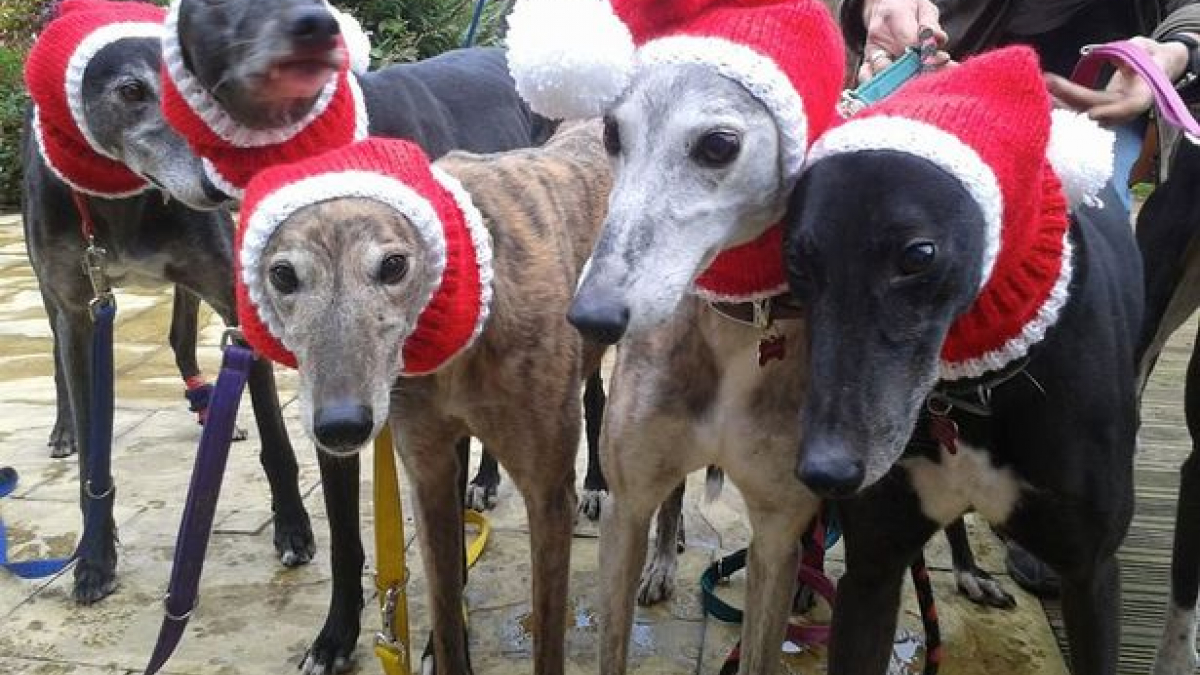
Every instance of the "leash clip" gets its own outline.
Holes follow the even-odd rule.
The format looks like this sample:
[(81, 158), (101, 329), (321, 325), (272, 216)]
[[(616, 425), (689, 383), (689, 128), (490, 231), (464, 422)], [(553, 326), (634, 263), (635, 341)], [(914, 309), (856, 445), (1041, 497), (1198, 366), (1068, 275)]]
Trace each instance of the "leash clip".
[(222, 337), (220, 343), (220, 351), (225, 351), (228, 346), (235, 343), (240, 345), (245, 343), (244, 337), (242, 331), (237, 327), (229, 327), (222, 333)]
[(406, 568), (404, 581), (398, 584), (393, 584), (387, 589), (381, 609), (381, 630), (376, 633), (374, 646), (398, 653), (406, 651), (407, 647), (402, 640), (397, 637), (395, 630), (395, 613), (401, 597), (405, 594), (408, 581), (408, 572)]
[(112, 299), (111, 286), (107, 271), (107, 251), (103, 247), (96, 245), (93, 240), (85, 251), (82, 264), (84, 273), (88, 278), (93, 291), (93, 299), (89, 305), (104, 304)]

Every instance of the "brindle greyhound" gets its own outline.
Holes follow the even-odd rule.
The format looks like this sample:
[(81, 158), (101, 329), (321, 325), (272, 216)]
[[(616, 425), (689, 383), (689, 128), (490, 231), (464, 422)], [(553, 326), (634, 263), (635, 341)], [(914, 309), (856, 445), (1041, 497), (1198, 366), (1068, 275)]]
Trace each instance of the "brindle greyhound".
[[(98, 51), (86, 69), (83, 81), (88, 129), (97, 142), (160, 189), (121, 199), (83, 198), (95, 226), (96, 239), (107, 251), (112, 283), (172, 283), (210, 304), (230, 326), (236, 324), (232, 278), (232, 222), (226, 210), (196, 211), (218, 207), (221, 198), (204, 180), (199, 160), (164, 122), (158, 107), (160, 45), (156, 38), (123, 38)], [(53, 440), (65, 440), (62, 430), (72, 425), (79, 450), (80, 467), (87, 466), (91, 370), (89, 347), (92, 322), (87, 309), (93, 292), (80, 266), (85, 246), (70, 188), (50, 170), (32, 139), (28, 115), (21, 146), (25, 169), (22, 206), (26, 244), (53, 330), (59, 415)], [(272, 490), (276, 551), (285, 566), (307, 563), (315, 551), (309, 520), (298, 489), (296, 460), (281, 416), (270, 363), (257, 362), (248, 383), (262, 443), (261, 460)], [(109, 499), (100, 545), (81, 550), (72, 593), (77, 601), (91, 604), (112, 592), (116, 586), (115, 528)], [(186, 359), (186, 343), (194, 345), (195, 329), (179, 331), (180, 324), (172, 322), (172, 340), (178, 358)], [(185, 313), (195, 312), (195, 299), (190, 299)], [(176, 318), (181, 307), (176, 293)]]
[[(316, 104), (318, 93), (343, 59), (336, 42), (340, 27), (321, 0), (264, 0), (253, 2), (211, 2), (207, 0), (174, 0), (178, 18), (178, 42), (183, 61), (230, 118), (251, 129), (278, 128), (304, 116)], [(455, 149), (486, 153), (539, 144), (549, 136), (554, 124), (531, 113), (515, 93), (506, 69), (504, 51), (492, 47), (456, 50), (422, 62), (397, 65), (358, 75), (373, 136), (414, 140), (433, 158)], [(318, 454), (331, 533), (331, 553), (334, 581), (329, 613), (303, 665), (306, 672), (323, 673), (344, 668), (351, 657), (359, 633), (362, 598), (361, 573), (364, 557), (358, 524), (358, 456), (339, 458)], [(599, 426), (605, 400), (598, 371), (588, 382), (585, 394), (589, 459), (580, 509), (590, 520), (598, 518), (600, 497), (606, 490), (597, 455)], [(499, 475), (495, 461), (485, 453), (479, 472), (462, 493), (467, 507), (488, 508), (494, 506)], [(465, 459), (470, 440), (463, 438), (457, 450)]]
[[(421, 292), (439, 272), (425, 258), (430, 247), (407, 214), (366, 197), (337, 197), (295, 210), (283, 220), (243, 279), (264, 278), (261, 305), (274, 314), (276, 336), (295, 356), (299, 369), (305, 426), (328, 456), (351, 456), (389, 420), (415, 491), (422, 558), (430, 595), (433, 655), (439, 673), (470, 673), (463, 614), (462, 510), (454, 489), (459, 460), (452, 447), (463, 434), (475, 435), (492, 448), (524, 497), (531, 527), (535, 673), (562, 673), (572, 518), (575, 509), (574, 462), (580, 429), (579, 383), (583, 374), (598, 366), (601, 347), (586, 345), (564, 319), (572, 290), (603, 219), (610, 179), (597, 122), (562, 129), (545, 147), (493, 155), (450, 154), (434, 166), (457, 179), (477, 207), (492, 242), (492, 306), (477, 340), (430, 375), (400, 377), (399, 346), (409, 338), (429, 296)], [(381, 259), (404, 258), (390, 266), (404, 271), (384, 275)]]

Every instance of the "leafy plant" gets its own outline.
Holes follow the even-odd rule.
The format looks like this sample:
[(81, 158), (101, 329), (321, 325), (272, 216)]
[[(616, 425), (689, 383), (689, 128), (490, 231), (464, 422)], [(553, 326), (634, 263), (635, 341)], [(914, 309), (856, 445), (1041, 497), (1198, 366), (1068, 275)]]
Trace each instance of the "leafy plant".
[[(335, 3), (338, 7), (351, 13), (357, 18), (371, 37), (373, 66), (380, 67), (394, 63), (423, 59), (463, 45), (476, 4), (475, 0), (353, 0), (343, 0)], [(492, 0), (487, 3), (476, 33), (475, 45), (490, 45), (498, 43), (502, 32), (502, 20), (511, 8), (511, 0)]]
[(35, 34), (40, 13), (45, 3), (40, 0), (3, 0), (0, 4), (0, 205), (13, 205), (19, 201), (20, 175), (19, 139), (26, 102), (22, 73), (24, 58)]

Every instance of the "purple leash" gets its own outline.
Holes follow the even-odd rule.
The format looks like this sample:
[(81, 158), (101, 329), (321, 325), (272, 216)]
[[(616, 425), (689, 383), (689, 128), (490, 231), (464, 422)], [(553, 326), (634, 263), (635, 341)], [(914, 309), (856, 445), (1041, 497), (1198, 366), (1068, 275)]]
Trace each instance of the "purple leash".
[(203, 428), (178, 536), (167, 594), (164, 598), (164, 617), (151, 660), (145, 671), (145, 675), (157, 673), (170, 657), (180, 641), (192, 613), (197, 605), (200, 578), (230, 447), (234, 436), (236, 415), (254, 358), (253, 352), (231, 338), (237, 333), (234, 329), (225, 333), (222, 365), (213, 392), (207, 420)]
[(1097, 83), (1102, 66), (1111, 61), (1121, 62), (1133, 70), (1151, 88), (1159, 114), (1164, 121), (1181, 130), (1192, 143), (1200, 143), (1200, 125), (1192, 115), (1173, 85), (1147, 52), (1130, 41), (1119, 41), (1105, 44), (1083, 47), (1082, 56), (1070, 78), (1080, 84), (1093, 88)]

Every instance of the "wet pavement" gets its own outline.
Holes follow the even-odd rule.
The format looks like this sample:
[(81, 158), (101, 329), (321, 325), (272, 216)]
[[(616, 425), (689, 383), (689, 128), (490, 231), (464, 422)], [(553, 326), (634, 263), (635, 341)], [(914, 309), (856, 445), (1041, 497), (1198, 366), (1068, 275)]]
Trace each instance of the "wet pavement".
[[(71, 572), (38, 583), (0, 573), (0, 673), (7, 675), (87, 675), (140, 673), (146, 664), (162, 615), (161, 603), (200, 429), (188, 408), (166, 338), (171, 306), (170, 289), (121, 290), (116, 335), (117, 399), (113, 466), (118, 488), (116, 515), (120, 536), (117, 592), (97, 605), (80, 608), (70, 598)], [(202, 585), (202, 598), (179, 650), (163, 672), (179, 675), (250, 675), (293, 672), (322, 623), (330, 590), (327, 528), (313, 451), (297, 421), (293, 373), (278, 374), (289, 428), (301, 462), (300, 481), (319, 544), (316, 559), (304, 568), (284, 569), (273, 554), (269, 496), (257, 459), (257, 441), (248, 399), (243, 402), (238, 424), (251, 430), (250, 439), (233, 447)], [(46, 444), (55, 416), (50, 330), (25, 253), (18, 217), (0, 215), (0, 464), (16, 467), (23, 481), (13, 497), (0, 501), (0, 515), (8, 526), (12, 559), (69, 554), (80, 531), (76, 459), (51, 459)], [(704, 617), (698, 598), (698, 578), (707, 563), (748, 543), (740, 499), (731, 484), (714, 503), (703, 503), (703, 476), (691, 476), (685, 507), (688, 547), (680, 559), (675, 598), (657, 607), (639, 610), (631, 648), (634, 674), (716, 673), (738, 634), (737, 627)], [(1066, 671), (1041, 605), (1003, 575), (1002, 548), (986, 528), (970, 523), (979, 562), (1019, 598), (1017, 610), (976, 608), (956, 593), (946, 550), (939, 537), (928, 553), (942, 624), (945, 675), (988, 673), (1057, 675)], [(494, 535), (468, 583), (472, 659), (478, 675), (532, 672), (528, 588), (528, 540), (523, 506), (511, 483), (504, 481), (492, 519)], [(597, 526), (581, 519), (573, 543), (567, 673), (595, 673), (597, 658)], [(914, 597), (906, 588), (893, 672), (920, 673), (923, 651)], [(416, 546), (409, 547), (413, 641), (422, 645), (427, 628), (424, 587)], [(222, 324), (206, 310), (202, 317), (200, 358), (207, 374), (215, 377)], [(374, 596), (367, 598), (356, 672), (381, 673), (370, 652), (370, 637), (378, 627)], [(787, 673), (824, 673), (821, 649), (781, 655)], [(370, 543), (369, 476), (363, 473), (364, 538)], [(735, 603), (745, 583), (740, 573), (720, 593)], [(832, 552), (831, 572), (839, 572), (840, 547)], [(367, 570), (363, 586), (374, 588)]]

